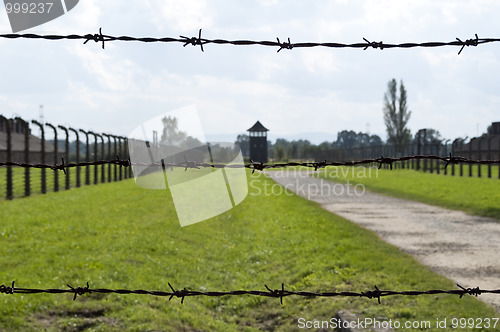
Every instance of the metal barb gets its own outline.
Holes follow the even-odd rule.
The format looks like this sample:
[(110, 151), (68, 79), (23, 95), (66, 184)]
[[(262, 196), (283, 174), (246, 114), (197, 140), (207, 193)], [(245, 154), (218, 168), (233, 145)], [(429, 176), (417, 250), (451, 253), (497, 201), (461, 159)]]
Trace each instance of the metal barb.
[(458, 55), (460, 55), (465, 46), (478, 46), (479, 42), (479, 39), (477, 34), (475, 34), (475, 39), (468, 39), (464, 42), (458, 38), (456, 38), (458, 42), (462, 43), (462, 46), (459, 52), (458, 51)]
[(199, 32), (198, 37), (193, 37), (189, 38), (185, 36), (179, 36), (183, 39), (180, 41), (184, 42), (183, 48), (184, 47), (190, 44), (194, 46), (199, 45), (200, 45), (201, 51), (204, 52), (203, 45), (204, 43), (201, 37), (202, 29), (199, 29)]
[(93, 34), (86, 35), (87, 39), (85, 40), (83, 44), (85, 44), (89, 41), (92, 40), (97, 43), (101, 41), (102, 43), (102, 49), (105, 49), (105, 41), (104, 37), (102, 33), (102, 28), (99, 28), (99, 32), (100, 33), (91, 35)]
[(289, 50), (293, 49), (294, 45), (291, 43), (290, 38), (288, 38), (288, 42), (285, 42), (281, 43), (278, 37), (277, 40), (277, 41), (280, 47), (277, 51), (278, 54), (282, 49), (289, 49)]
[(364, 48), (363, 50), (365, 50), (369, 47), (371, 47), (375, 49), (380, 48), (382, 51), (384, 48), (385, 44), (381, 41), (377, 43), (378, 42), (371, 42), (365, 38), (362, 39), (368, 44)]

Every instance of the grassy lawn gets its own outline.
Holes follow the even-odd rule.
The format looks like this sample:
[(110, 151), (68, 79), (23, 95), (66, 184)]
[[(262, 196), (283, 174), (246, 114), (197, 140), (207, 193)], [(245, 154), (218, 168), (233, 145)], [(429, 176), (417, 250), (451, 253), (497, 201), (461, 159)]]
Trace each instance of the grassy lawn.
[[(0, 201), (0, 284), (9, 285), (15, 279), (17, 287), (36, 288), (66, 288), (68, 284), (82, 287), (88, 281), (93, 288), (169, 290), (168, 282), (180, 289), (223, 291), (241, 289), (265, 290), (264, 283), (273, 289), (280, 288), (282, 281), (287, 289), (314, 291), (369, 291), (376, 285), (381, 289), (404, 290), (455, 289), (455, 284), (419, 264), (410, 256), (381, 241), (376, 235), (322, 209), (316, 204), (293, 195), (266, 196), (257, 194), (257, 189), (276, 184), (257, 172), (249, 179), (252, 183), (248, 197), (235, 208), (209, 220), (183, 228), (179, 226), (169, 190), (142, 190), (131, 180), (8, 201)], [(297, 330), (298, 318), (328, 320), (341, 308), (366, 317), (384, 317), (402, 322), (414, 320), (435, 322), (437, 317), (499, 317), (490, 307), (475, 298), (444, 295), (382, 298), (382, 303), (364, 298), (318, 298), (286, 297), (282, 306), (278, 300), (251, 296), (210, 298), (192, 296), (184, 301), (140, 295), (88, 294), (72, 300), (72, 294), (12, 295), (0, 294), (0, 330), (97, 331), (136, 331), (151, 330), (174, 331), (250, 331), (269, 330), (284, 331)]]
[(344, 183), (348, 182), (354, 184), (360, 183), (365, 185), (367, 189), (377, 192), (397, 197), (409, 199), (453, 209), (462, 210), (474, 214), (500, 219), (500, 182), (497, 178), (446, 176), (421, 172), (412, 170), (400, 169), (391, 170), (360, 167), (343, 167), (337, 168), (329, 167), (318, 172), (317, 176)]

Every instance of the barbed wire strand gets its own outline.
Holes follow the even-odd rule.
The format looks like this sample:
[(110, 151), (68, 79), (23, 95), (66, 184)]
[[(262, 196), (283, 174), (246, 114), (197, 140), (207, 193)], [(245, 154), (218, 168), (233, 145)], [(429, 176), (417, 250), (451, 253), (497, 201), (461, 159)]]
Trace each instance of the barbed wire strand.
[(459, 56), (465, 47), (473, 46), (475, 47), (483, 44), (500, 42), (500, 38), (480, 38), (475, 33), (475, 38), (465, 39), (456, 38), (455, 40), (447, 42), (407, 42), (397, 44), (371, 41), (363, 37), (364, 42), (353, 43), (327, 42), (302, 42), (292, 43), (288, 37), (286, 42), (281, 42), (279, 38), (273, 41), (239, 40), (213, 39), (202, 38), (202, 29), (199, 29), (197, 37), (187, 37), (182, 35), (177, 38), (173, 37), (143, 37), (121, 36), (106, 35), (102, 33), (102, 28), (100, 28), (99, 33), (79, 35), (78, 34), (62, 35), (17, 34), (1, 34), (0, 38), (11, 39), (39, 39), (55, 41), (64, 40), (84, 40), (84, 44), (90, 41), (102, 44), (103, 50), (106, 42), (120, 41), (124, 42), (163, 43), (181, 43), (184, 47), (188, 45), (196, 46), (200, 46), (201, 51), (204, 52), (204, 45), (210, 44), (221, 45), (246, 46), (258, 45), (278, 48), (277, 53), (284, 49), (290, 50), (298, 48), (324, 47), (331, 48), (350, 48), (367, 50), (369, 48), (384, 50), (385, 49), (400, 48), (404, 49), (420, 47), (424, 48), (453, 46), (460, 47), (458, 54)]
[(95, 288), (91, 288), (88, 281), (85, 287), (74, 287), (68, 284), (66, 289), (58, 289), (52, 288), (48, 289), (28, 288), (23, 288), (15, 287), (15, 282), (13, 281), (11, 286), (0, 285), (0, 293), (7, 294), (61, 294), (68, 293), (73, 294), (73, 300), (76, 300), (77, 296), (94, 293), (128, 295), (132, 294), (165, 297), (169, 297), (169, 302), (173, 297), (180, 298), (183, 304), (186, 297), (203, 296), (208, 297), (241, 296), (248, 295), (275, 298), (279, 298), (282, 305), (283, 303), (283, 298), (289, 296), (312, 297), (356, 297), (372, 299), (377, 299), (379, 304), (381, 304), (381, 298), (389, 296), (412, 296), (444, 294), (457, 295), (461, 298), (465, 295), (478, 296), (482, 294), (500, 294), (500, 289), (490, 290), (480, 289), (479, 287), (473, 288), (466, 288), (458, 284), (459, 289), (447, 290), (432, 289), (432, 290), (418, 291), (414, 290), (406, 291), (381, 290), (376, 286), (371, 290), (360, 292), (346, 292), (348, 291), (336, 292), (332, 291), (326, 292), (296, 291), (286, 290), (283, 282), (280, 289), (272, 289), (265, 285), (266, 290), (245, 290), (223, 291), (197, 291), (184, 288), (180, 290), (175, 289), (169, 282), (170, 291), (162, 291), (118, 289)]
[(169, 168), (176, 167), (187, 169), (214, 168), (245, 168), (262, 171), (266, 169), (290, 167), (298, 166), (314, 168), (315, 171), (328, 166), (356, 166), (374, 164), (378, 164), (378, 168), (385, 164), (390, 166), (391, 171), (394, 163), (412, 160), (439, 160), (445, 163), (444, 170), (450, 164), (476, 164), (485, 165), (500, 164), (500, 160), (477, 160), (454, 156), (444, 157), (433, 155), (415, 155), (395, 158), (381, 156), (378, 158), (367, 159), (355, 161), (349, 161), (329, 162), (325, 160), (320, 162), (296, 162), (278, 163), (272, 164), (252, 161), (245, 164), (231, 163), (233, 164), (199, 163), (195, 161), (188, 161), (186, 158), (184, 162), (176, 163), (163, 163), (159, 162), (151, 163), (146, 163), (132, 162), (129, 160), (121, 160), (118, 155), (115, 160), (107, 160), (88, 162), (70, 163), (66, 164), (63, 157), (60, 164), (53, 165), (45, 164), (35, 164), (15, 162), (0, 162), (0, 166), (13, 166), (27, 168), (42, 168), (54, 170), (62, 170), (64, 173), (67, 168), (111, 164), (125, 167), (136, 166), (148, 167), (153, 166)]

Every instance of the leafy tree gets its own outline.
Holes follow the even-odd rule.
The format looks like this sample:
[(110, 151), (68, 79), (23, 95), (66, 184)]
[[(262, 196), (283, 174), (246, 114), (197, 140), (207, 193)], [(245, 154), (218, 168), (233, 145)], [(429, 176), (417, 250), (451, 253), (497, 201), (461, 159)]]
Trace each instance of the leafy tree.
[(382, 145), (382, 141), (380, 137), (376, 135), (370, 135), (362, 132), (356, 133), (353, 131), (342, 130), (344, 131), (339, 132), (337, 136), (337, 140), (334, 144), (335, 148), (348, 149), (360, 147), (373, 146)]
[(410, 130), (407, 126), (411, 113), (407, 107), (407, 93), (402, 80), (400, 83), (399, 96), (397, 93), (397, 83), (395, 79), (388, 82), (388, 89), (384, 96), (384, 117), (388, 138), (388, 142), (393, 144), (397, 152), (403, 153), (406, 145), (410, 142), (411, 138)]
[(337, 138), (336, 145), (339, 148), (343, 149), (347, 149), (354, 148), (355, 147), (357, 142), (358, 142), (358, 136), (355, 132), (351, 130), (352, 131), (343, 130), (337, 134)]
[(280, 162), (286, 162), (286, 152), (285, 147), (281, 144), (276, 144), (275, 147), (274, 156), (276, 161)]
[(248, 157), (250, 154), (249, 147), (249, 136), (245, 134), (240, 134), (242, 135), (238, 135), (236, 140), (235, 143), (237, 145), (240, 147), (242, 154), (243, 157)]
[[(420, 131), (422, 131), (420, 135), (420, 143), (428, 145), (439, 144), (442, 140), (441, 133), (440, 135), (439, 131), (431, 128), (426, 128), (428, 129), (423, 129)], [(418, 132), (417, 132), (414, 137), (414, 142), (418, 142)], [(423, 131), (425, 130), (425, 139)]]
[(176, 117), (167, 116), (162, 119), (163, 129), (161, 137), (161, 143), (165, 145), (176, 146), (176, 147), (188, 149), (196, 147), (203, 145), (199, 140), (193, 137), (188, 136), (186, 132), (179, 130), (178, 125), (178, 121)]
[(178, 123), (177, 118), (169, 116), (165, 116), (162, 120), (163, 124), (163, 129), (161, 137), (161, 143), (168, 145), (178, 145), (184, 141), (186, 137), (186, 133), (178, 129)]

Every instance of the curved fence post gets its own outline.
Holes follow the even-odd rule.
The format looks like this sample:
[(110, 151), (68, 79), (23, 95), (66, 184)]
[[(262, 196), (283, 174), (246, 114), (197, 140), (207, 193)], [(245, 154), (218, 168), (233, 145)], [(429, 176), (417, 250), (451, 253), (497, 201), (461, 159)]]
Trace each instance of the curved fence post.
[[(30, 157), (29, 148), (29, 142), (30, 134), (29, 123), (21, 118), (16, 116), (15, 121), (23, 123), (24, 127), (24, 162), (29, 165), (29, 155)], [(24, 179), (25, 189), (24, 187), (25, 197), (31, 196), (30, 195), (30, 190), (31, 192), (30, 183), (30, 169), (31, 168), (27, 167), (24, 170), (24, 175), (25, 173)]]
[[(454, 156), (455, 156), (456, 150), (456, 145), (459, 139), (458, 138), (454, 140), (453, 141), (451, 145), (451, 155)], [(454, 176), (455, 176), (455, 164), (453, 163), (450, 165), (451, 169), (451, 175)]]
[[(111, 135), (103, 133), (102, 135), (108, 138), (108, 155), (107, 160), (111, 160)], [(111, 174), (111, 164), (108, 164), (108, 182), (111, 182), (112, 177)]]
[[(69, 163), (69, 134), (68, 129), (60, 125), (57, 127), (64, 131), (66, 136), (65, 141), (65, 153), (66, 163)], [(70, 168), (68, 167), (66, 168), (65, 177), (65, 189), (68, 190), (70, 189)]]
[[(488, 140), (488, 149), (487, 156), (488, 160), (490, 160), (492, 159), (491, 152), (491, 143), (492, 139), (496, 136), (490, 136)], [(488, 164), (488, 178), (491, 178), (492, 174), (492, 169), (491, 164)]]
[[(427, 136), (426, 129), (423, 129), (423, 155), (426, 155), (427, 153)], [(427, 163), (427, 159), (424, 159), (423, 162), (423, 169), (424, 173), (427, 172), (427, 168), (428, 164)]]
[[(6, 162), (12, 162), (12, 139), (11, 135), (12, 127), (12, 120), (8, 119), (1, 115), (0, 114), (0, 119), (3, 119), (6, 125), (7, 146), (6, 157)], [(6, 200), (13, 200), (13, 181), (12, 166), (7, 164), (6, 169)]]
[[(37, 121), (32, 119), (32, 123), (37, 125), (40, 127), (41, 133), (41, 143), (40, 158), (40, 162), (41, 164), (45, 164), (45, 137), (43, 125)], [(47, 192), (46, 189), (46, 169), (42, 167), (41, 172), (41, 193), (44, 194)]]
[[(97, 145), (98, 143), (97, 138), (97, 134), (91, 131), (88, 132), (88, 133), (94, 136), (94, 162), (97, 162), (98, 160), (98, 155), (97, 150), (98, 152)], [(98, 184), (98, 166), (96, 163), (94, 166), (94, 184)]]
[[(439, 156), (440, 156), (441, 152), (441, 145), (442, 147), (441, 141), (440, 141), (436, 143), (436, 155)], [(436, 172), (438, 174), (440, 174), (440, 160), (436, 160), (435, 162)]]
[[(476, 159), (481, 160), (482, 158), (482, 143), (484, 139), (489, 138), (486, 136), (479, 138), (478, 153), (478, 158)], [(482, 173), (482, 164), (479, 163), (478, 166), (478, 177), (481, 177)]]
[[(86, 138), (86, 162), (90, 162), (89, 149), (89, 137), (88, 139), (89, 132), (87, 132), (81, 129), (78, 130), (84, 134), (85, 134)], [(90, 185), (90, 171), (89, 166), (86, 166), (85, 179), (85, 183), (86, 185)]]
[[(128, 154), (127, 142), (127, 138), (123, 136), (119, 136), (121, 137), (119, 138), (123, 140), (123, 156), (120, 158), (123, 160), (127, 160), (129, 159)], [(123, 179), (127, 179), (128, 177), (128, 168), (123, 167)]]
[[(104, 140), (103, 136), (99, 134), (94, 134), (101, 139), (101, 157), (104, 162), (105, 159), (105, 155)], [(101, 166), (101, 183), (104, 183), (105, 181), (105, 166), (103, 163)]]
[[(117, 156), (117, 136), (111, 135), (113, 137), (114, 141), (114, 155)], [(115, 163), (114, 168), (114, 181), (117, 181), (117, 166)]]
[[(448, 141), (449, 143), (451, 139), (447, 139), (446, 141), (445, 139), (444, 148), (444, 157), (447, 157), (448, 155)], [(447, 168), (444, 168), (444, 175), (447, 175)], [(440, 161), (438, 161), (438, 173), (439, 171), (439, 167), (441, 166)]]
[[(126, 157), (130, 162), (130, 157), (128, 141), (128, 137), (124, 137), (125, 143), (125, 147)], [(126, 178), (131, 178), (133, 177), (132, 173), (132, 169), (131, 164), (127, 169), (125, 173), (126, 174)]]
[[(45, 125), (53, 129), (54, 133), (54, 166), (57, 165), (58, 159), (58, 147), (57, 130), (53, 125), (49, 123), (45, 123)], [(58, 177), (59, 171), (55, 169), (53, 177), (54, 181), (54, 192), (57, 192), (59, 188), (59, 184)]]
[[(80, 161), (80, 146), (79, 135), (77, 130), (70, 127), (68, 129), (73, 132), (76, 136), (76, 163), (78, 164)], [(81, 186), (80, 177), (80, 166), (77, 166), (76, 169), (76, 187), (80, 187)]]
[[(475, 139), (476, 138), (471, 138), (469, 142), (469, 159), (472, 159), (472, 143)], [(472, 163), (469, 163), (469, 177), (472, 177)]]
[[(116, 137), (118, 140), (118, 155), (121, 159), (123, 157), (122, 150), (122, 137), (120, 136), (116, 136)], [(119, 178), (120, 182), (123, 178), (122, 176), (123, 174), (123, 167), (124, 166), (120, 165)]]

